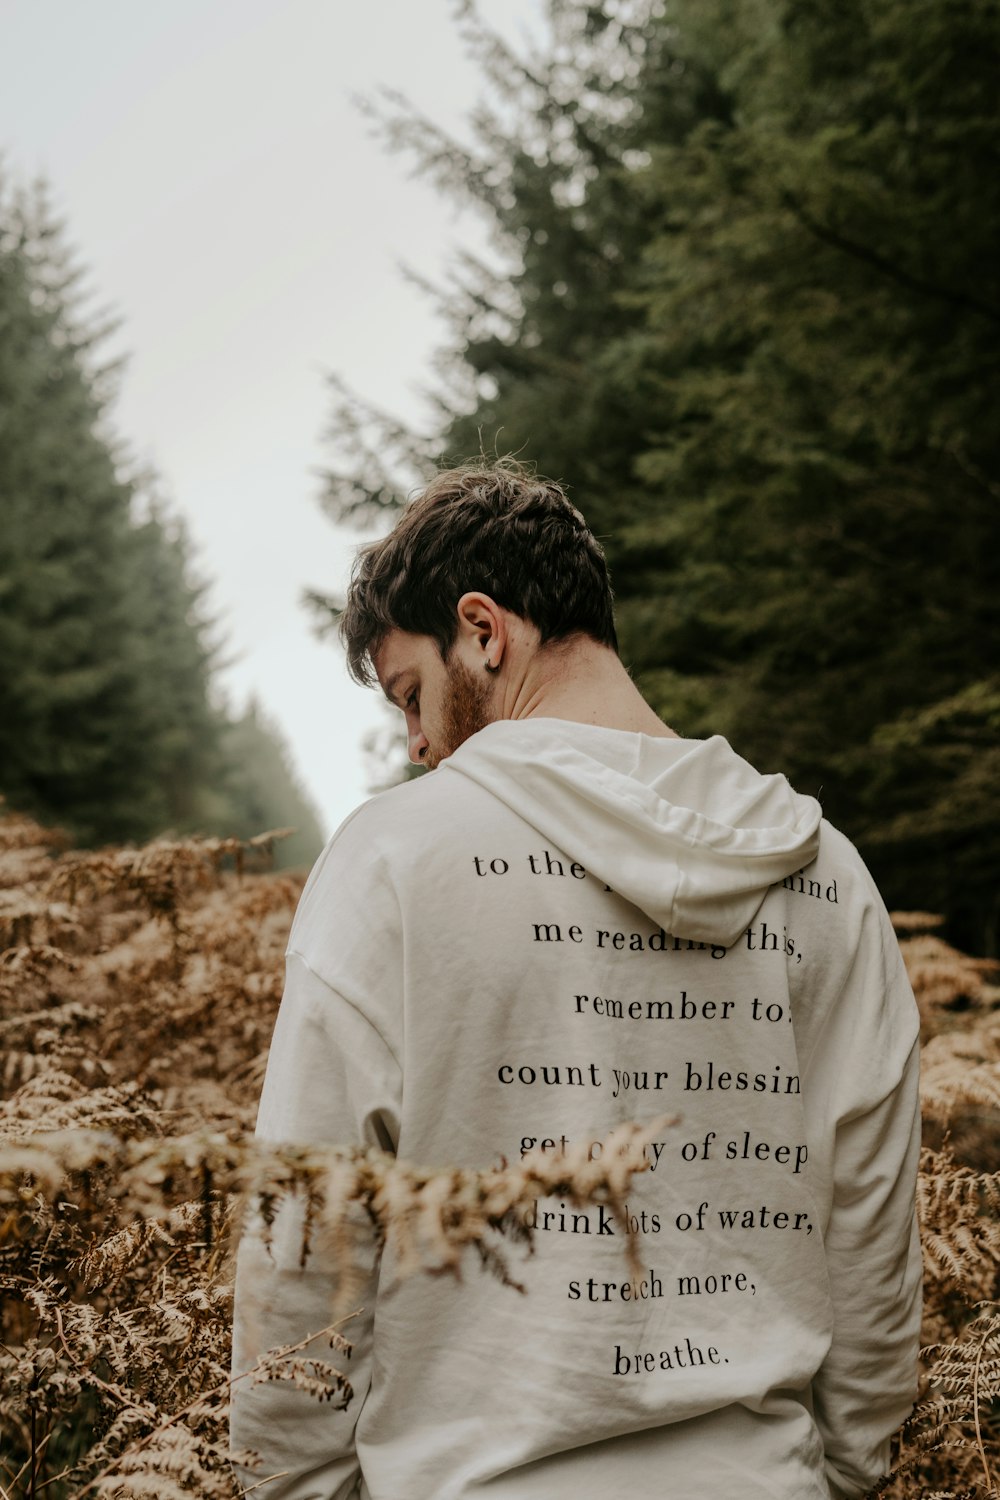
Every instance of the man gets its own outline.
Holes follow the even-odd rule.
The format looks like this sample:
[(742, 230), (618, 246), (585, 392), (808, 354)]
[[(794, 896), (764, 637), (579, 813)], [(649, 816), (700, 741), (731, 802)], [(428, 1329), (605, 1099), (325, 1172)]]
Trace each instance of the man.
[[(675, 1114), (628, 1199), (643, 1275), (629, 1273), (621, 1234), (604, 1213), (549, 1200), (536, 1204), (536, 1252), (519, 1271), (524, 1297), (471, 1268), (464, 1282), (372, 1274), (350, 1371), (356, 1397), (342, 1414), (279, 1386), (236, 1387), (233, 1445), (261, 1453), (267, 1500), (465, 1500), (752, 1497), (786, 1500), (862, 1495), (887, 1464), (888, 1440), (914, 1399), (921, 1274), (913, 1201), (918, 1140), (916, 1010), (885, 909), (857, 853), (782, 776), (760, 776), (721, 739), (683, 740), (645, 704), (617, 655), (609, 582), (601, 547), (558, 487), (504, 461), (440, 473), (386, 538), (361, 552), (342, 621), (350, 668), (360, 681), (377, 681), (406, 718), (410, 759), (436, 771), (367, 802), (336, 833), (309, 880), (290, 937), (286, 983), (257, 1126), (267, 1140), (380, 1145), (422, 1165), (490, 1165), (498, 1157), (601, 1140), (619, 1122)], [(294, 1234), (269, 1257), (252, 1235), (244, 1244), (237, 1297), (235, 1371), (246, 1370), (268, 1345), (295, 1342), (328, 1322), (332, 1285), (321, 1264), (300, 1269)]]

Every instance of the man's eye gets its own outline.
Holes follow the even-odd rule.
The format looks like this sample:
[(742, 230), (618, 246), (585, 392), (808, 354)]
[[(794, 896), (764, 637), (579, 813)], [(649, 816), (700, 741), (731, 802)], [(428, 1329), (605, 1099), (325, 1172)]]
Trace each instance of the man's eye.
[(406, 708), (416, 710), (419, 702), (417, 691), (413, 691), (406, 700), (405, 703)]

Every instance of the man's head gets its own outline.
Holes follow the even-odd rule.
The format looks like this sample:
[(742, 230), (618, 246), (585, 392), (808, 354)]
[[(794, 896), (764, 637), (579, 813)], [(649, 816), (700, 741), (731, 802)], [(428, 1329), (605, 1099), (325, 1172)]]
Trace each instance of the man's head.
[[(341, 625), (351, 675), (369, 686), (378, 678), (387, 694), (407, 714), (411, 759), (434, 765), (471, 734), (496, 718), (496, 675), (502, 668), (511, 625), (522, 641), (529, 636), (536, 651), (580, 635), (617, 651), (610, 586), (603, 550), (558, 484), (542, 479), (507, 458), (441, 472), (406, 509), (390, 535), (362, 550), (356, 562)], [(420, 676), (416, 714), (407, 670)]]

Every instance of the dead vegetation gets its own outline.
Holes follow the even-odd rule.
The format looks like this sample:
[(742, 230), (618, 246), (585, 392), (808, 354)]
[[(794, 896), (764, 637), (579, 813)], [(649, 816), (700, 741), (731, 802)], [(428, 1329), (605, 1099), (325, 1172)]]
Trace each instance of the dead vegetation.
[[(504, 1240), (524, 1236), (524, 1206), (547, 1192), (620, 1210), (645, 1134), (625, 1135), (598, 1162), (542, 1156), (505, 1171), (428, 1173), (376, 1153), (263, 1150), (250, 1135), (281, 985), (283, 949), (301, 881), (259, 872), (269, 835), (246, 846), (233, 840), (162, 842), (139, 849), (67, 854), (56, 837), (19, 816), (0, 820), (0, 1284), (4, 1292), (0, 1357), (0, 1500), (197, 1495), (233, 1498), (226, 1446), (232, 1257), (242, 1201), (255, 1201), (267, 1218), (290, 1188), (303, 1196), (307, 1233), (347, 1242), (346, 1216), (359, 1206), (408, 1267), (455, 1271), (470, 1250), (495, 1275), (511, 1277)], [(897, 921), (924, 1025), (926, 1146), (919, 1190), (926, 1278), (927, 1375), (923, 1401), (901, 1437), (899, 1472), (878, 1491), (887, 1496), (985, 1497), (996, 1494), (1000, 1327), (997, 1304), (1000, 1088), (1000, 1011), (991, 966), (956, 953), (933, 934), (932, 917), (909, 912)], [(295, 1349), (273, 1352), (250, 1379), (290, 1379), (319, 1398), (344, 1401), (351, 1308), (340, 1308), (328, 1331), (329, 1359)]]

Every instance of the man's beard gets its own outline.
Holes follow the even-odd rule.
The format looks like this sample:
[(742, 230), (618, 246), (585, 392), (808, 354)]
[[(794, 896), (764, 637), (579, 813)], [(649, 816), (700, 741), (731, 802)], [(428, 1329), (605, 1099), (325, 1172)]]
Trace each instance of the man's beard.
[(439, 745), (429, 746), (422, 763), (432, 770), (470, 737), (496, 719), (492, 708), (493, 692), (490, 680), (476, 674), (462, 662), (456, 661), (448, 667), (448, 690), (442, 706), (442, 725)]

